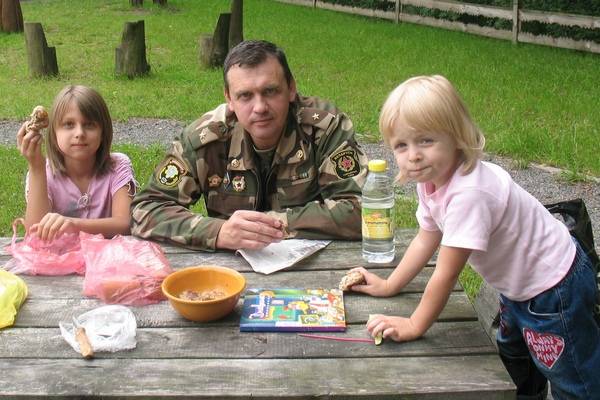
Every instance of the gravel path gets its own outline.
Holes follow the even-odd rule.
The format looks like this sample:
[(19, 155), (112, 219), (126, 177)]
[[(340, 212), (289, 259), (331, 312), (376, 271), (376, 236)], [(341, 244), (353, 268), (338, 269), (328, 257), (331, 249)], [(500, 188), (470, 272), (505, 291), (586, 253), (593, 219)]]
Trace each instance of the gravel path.
[[(487, 155), (485, 159), (500, 165), (509, 172), (515, 181), (543, 203), (548, 203), (575, 198), (583, 198), (586, 204), (592, 220), (597, 251), (600, 253), (600, 178), (591, 178), (588, 182), (569, 183), (560, 178), (560, 169), (539, 165), (531, 165), (525, 169), (516, 168), (514, 164), (510, 159), (493, 155)], [(183, 123), (173, 120), (133, 118), (125, 122), (115, 122), (114, 127), (114, 143), (129, 143), (145, 145), (158, 142), (168, 147), (173, 137), (184, 127)], [(0, 145), (14, 145), (16, 133), (21, 122), (0, 120)], [(391, 152), (380, 143), (366, 143), (363, 147), (369, 158), (385, 158), (390, 166), (395, 166)], [(400, 190), (407, 194), (414, 194), (414, 185), (407, 185)]]

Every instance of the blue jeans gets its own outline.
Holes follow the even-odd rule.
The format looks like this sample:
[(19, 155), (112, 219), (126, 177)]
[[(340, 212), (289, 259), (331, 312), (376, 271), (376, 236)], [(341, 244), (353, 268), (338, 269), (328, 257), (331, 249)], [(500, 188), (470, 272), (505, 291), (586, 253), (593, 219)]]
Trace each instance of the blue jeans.
[(555, 400), (574, 399), (600, 399), (600, 329), (593, 315), (596, 302), (597, 286), (592, 264), (577, 241), (574, 239), (577, 249), (576, 255), (569, 272), (557, 285), (528, 300), (520, 302), (510, 300), (500, 294), (501, 317), (497, 340), (500, 355), (516, 385), (518, 398), (527, 399), (543, 399), (547, 378), (551, 383), (552, 394)]

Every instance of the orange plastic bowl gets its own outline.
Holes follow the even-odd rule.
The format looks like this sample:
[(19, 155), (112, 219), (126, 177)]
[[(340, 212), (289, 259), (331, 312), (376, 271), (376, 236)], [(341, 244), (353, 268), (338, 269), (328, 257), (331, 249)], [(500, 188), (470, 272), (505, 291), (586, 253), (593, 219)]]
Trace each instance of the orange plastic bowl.
[[(201, 266), (188, 267), (169, 274), (163, 281), (161, 288), (173, 308), (186, 319), (199, 322), (206, 322), (219, 319), (230, 313), (235, 307), (246, 284), (245, 279), (241, 274), (231, 268), (209, 265), (199, 265)], [(216, 289), (226, 293), (225, 297), (212, 300), (198, 301), (186, 300), (179, 298), (180, 294), (187, 290), (202, 292)]]

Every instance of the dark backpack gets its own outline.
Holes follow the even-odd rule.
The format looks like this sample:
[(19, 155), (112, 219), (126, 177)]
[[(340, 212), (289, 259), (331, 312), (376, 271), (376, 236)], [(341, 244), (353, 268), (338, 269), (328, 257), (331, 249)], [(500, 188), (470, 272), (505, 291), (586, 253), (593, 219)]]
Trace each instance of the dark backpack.
[(560, 217), (564, 224), (568, 227), (569, 231), (579, 242), (585, 252), (591, 260), (597, 275), (600, 268), (600, 261), (595, 249), (591, 221), (584, 202), (582, 199), (575, 199), (556, 203), (545, 205), (549, 212)]

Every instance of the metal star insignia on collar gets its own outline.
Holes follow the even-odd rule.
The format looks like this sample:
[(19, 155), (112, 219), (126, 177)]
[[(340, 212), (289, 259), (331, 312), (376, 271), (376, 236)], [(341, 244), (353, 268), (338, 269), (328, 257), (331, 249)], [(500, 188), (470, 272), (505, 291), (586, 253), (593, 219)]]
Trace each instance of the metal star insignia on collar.
[(320, 117), (318, 113), (314, 113), (312, 116), (313, 120), (318, 120)]

